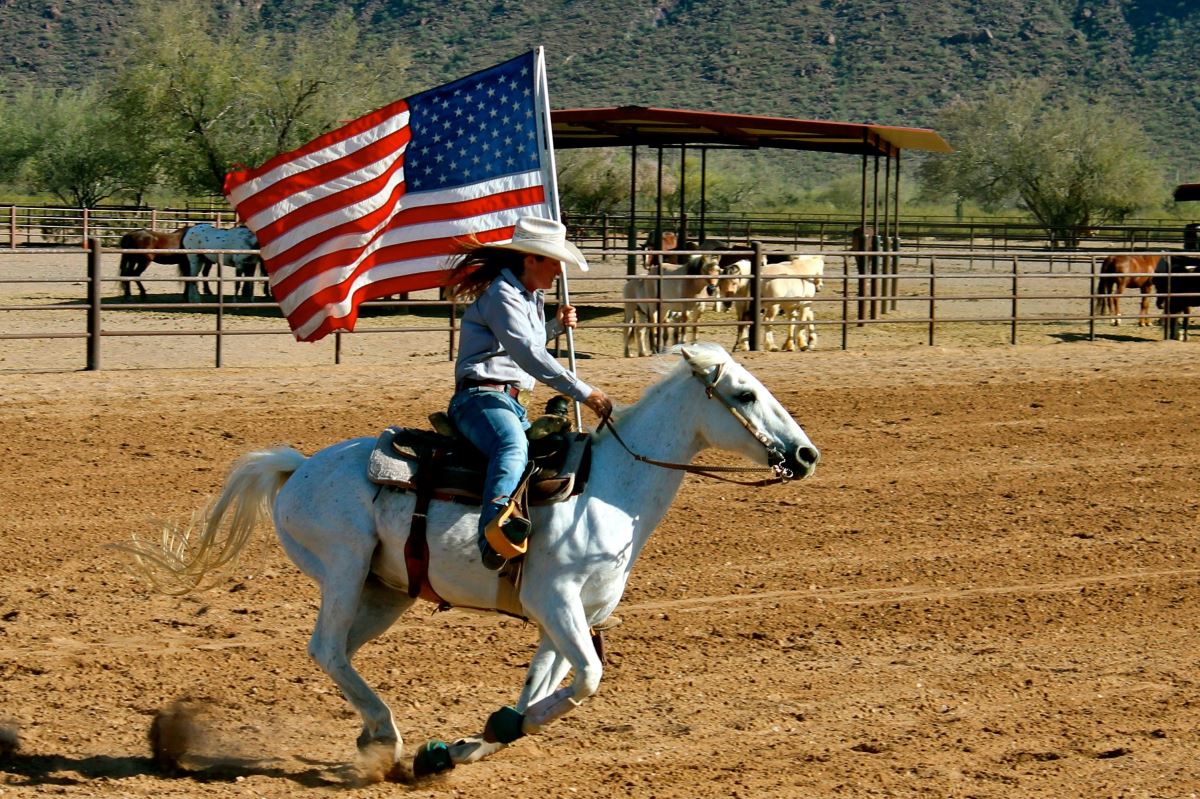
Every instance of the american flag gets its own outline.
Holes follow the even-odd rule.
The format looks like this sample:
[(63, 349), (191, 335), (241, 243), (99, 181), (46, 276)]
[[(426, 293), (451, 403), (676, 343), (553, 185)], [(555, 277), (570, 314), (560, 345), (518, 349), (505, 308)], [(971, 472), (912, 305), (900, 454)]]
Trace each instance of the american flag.
[(396, 102), (368, 114), (293, 151), (278, 155), (256, 169), (233, 171), (226, 176), (224, 192), (245, 224), (256, 234), (273, 292), (298, 340), (316, 341), (335, 329), (353, 330), (361, 301), (443, 285), (447, 258), (462, 238), (473, 235), (482, 242), (508, 241), (518, 218), (528, 215), (557, 218), (557, 198), (543, 54), (541, 48), (502, 64)]

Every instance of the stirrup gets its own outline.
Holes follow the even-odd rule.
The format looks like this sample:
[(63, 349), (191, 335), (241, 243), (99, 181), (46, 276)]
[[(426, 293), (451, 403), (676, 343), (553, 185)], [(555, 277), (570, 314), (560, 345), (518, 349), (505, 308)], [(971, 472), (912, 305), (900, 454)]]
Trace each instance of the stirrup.
[(510, 500), (503, 510), (485, 526), (485, 538), (489, 546), (506, 561), (526, 554), (531, 524), (529, 520), (517, 514), (517, 504), (515, 500)]

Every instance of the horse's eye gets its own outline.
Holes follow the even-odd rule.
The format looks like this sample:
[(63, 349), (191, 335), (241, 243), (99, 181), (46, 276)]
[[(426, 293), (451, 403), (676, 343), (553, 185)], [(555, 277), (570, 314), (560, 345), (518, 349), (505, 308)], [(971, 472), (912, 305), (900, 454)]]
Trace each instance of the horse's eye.
[(755, 393), (751, 390), (744, 390), (737, 395), (737, 400), (742, 403), (746, 404), (753, 403), (756, 399)]

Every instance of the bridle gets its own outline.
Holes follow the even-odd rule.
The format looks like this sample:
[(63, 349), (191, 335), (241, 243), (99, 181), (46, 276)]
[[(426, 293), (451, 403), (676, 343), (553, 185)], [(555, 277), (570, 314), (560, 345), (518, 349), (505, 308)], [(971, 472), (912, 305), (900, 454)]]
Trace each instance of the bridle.
[[(622, 438), (611, 420), (611, 412), (601, 420), (600, 427), (608, 427), (617, 442), (637, 461), (658, 467), (682, 471), (726, 482), (755, 487), (787, 482), (795, 477), (794, 473), (783, 465), (787, 458), (764, 431), (753, 423), (729, 399), (715, 388), (723, 375), (726, 364), (722, 363), (715, 366), (710, 375), (693, 370), (692, 374), (704, 385), (706, 395), (709, 399), (717, 398), (749, 433), (763, 446), (767, 453), (769, 467), (706, 466), (660, 461), (634, 452)], [(719, 472), (748, 472), (752, 471), (770, 471), (774, 476), (755, 481), (743, 481), (722, 476)]]

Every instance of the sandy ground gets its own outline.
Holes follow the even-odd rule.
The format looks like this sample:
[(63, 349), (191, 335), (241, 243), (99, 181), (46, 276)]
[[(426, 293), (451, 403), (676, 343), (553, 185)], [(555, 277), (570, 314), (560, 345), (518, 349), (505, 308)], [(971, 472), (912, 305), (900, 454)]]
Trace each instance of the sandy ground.
[[(233, 580), (206, 594), (182, 600), (149, 595), (105, 545), (154, 530), (155, 519), (182, 519), (217, 489), (230, 462), (248, 449), (288, 442), (306, 452), (395, 423), (419, 424), (446, 401), (451, 367), (437, 356), (412, 357), (384, 371), (371, 365), (0, 374), (0, 461), (5, 579), (0, 590), (0, 794), (94, 797), (472, 796), (777, 797), (1194, 797), (1200, 789), (1200, 569), (1195, 464), (1200, 388), (1195, 342), (1105, 341), (1024, 346), (746, 355), (742, 360), (790, 408), (824, 454), (818, 474), (806, 483), (752, 490), (690, 478), (641, 559), (608, 640), (609, 662), (599, 695), (555, 726), (484, 761), (423, 785), (358, 784), (352, 767), (358, 718), (304, 652), (316, 605), (316, 592), (263, 530)], [(536, 631), (516, 621), (421, 606), (358, 656), (359, 667), (390, 704), (408, 745), (477, 732), (488, 714), (518, 695)], [(153, 714), (184, 696), (204, 706), (180, 773), (160, 769), (150, 758), (147, 734)], [(629, 403), (655, 378), (646, 362), (596, 356), (581, 365), (588, 378)]]
[[(0, 585), (0, 795), (281, 797), (300, 795), (577, 797), (1194, 797), (1200, 794), (1200, 569), (1195, 466), (1200, 380), (1196, 342), (1163, 342), (1155, 329), (1103, 328), (1094, 343), (1080, 321), (1024, 325), (1013, 348), (1008, 324), (939, 324), (934, 348), (922, 323), (852, 327), (850, 349), (841, 352), (838, 327), (822, 328), (822, 349), (805, 354), (749, 354), (741, 357), (802, 423), (824, 455), (816, 477), (804, 484), (752, 489), (689, 479), (637, 567), (619, 614), (625, 622), (607, 633), (609, 661), (599, 696), (537, 737), (526, 738), (488, 760), (420, 785), (360, 784), (353, 766), (358, 717), (305, 653), (317, 601), (315, 590), (263, 530), (231, 581), (200, 596), (176, 600), (149, 594), (107, 545), (185, 518), (218, 489), (232, 460), (248, 450), (287, 442), (305, 452), (394, 423), (417, 425), (447, 401), (451, 373), (444, 332), (347, 336), (338, 367), (330, 340), (307, 348), (280, 334), (281, 320), (257, 313), (225, 318), (230, 326), (273, 331), (230, 339), (218, 371), (211, 336), (105, 337), (103, 372), (83, 372), (83, 339), (0, 339), (0, 530), (5, 578)], [(490, 712), (518, 696), (536, 632), (518, 621), (421, 606), (358, 656), (360, 669), (392, 707), (407, 746), (477, 732)], [(0, 305), (67, 305), (65, 310), (3, 311), (0, 332), (80, 332), (79, 254), (0, 256), (0, 289)], [(580, 335), (580, 371), (622, 402), (633, 402), (656, 377), (647, 360), (621, 360), (618, 333)], [(146, 739), (153, 715), (182, 697), (202, 708), (179, 772), (155, 765)], [(213, 314), (119, 307), (105, 317), (105, 330), (212, 329)], [(1087, 279), (1059, 274), (1030, 293), (1059, 317), (1078, 312)], [(999, 276), (938, 316), (1000, 316), (1008, 310)], [(580, 282), (576, 296), (595, 301), (613, 286)], [(915, 300), (891, 318), (920, 318), (925, 300)], [(817, 319), (835, 317), (841, 302), (829, 302)], [(709, 334), (730, 344), (730, 327)]]

